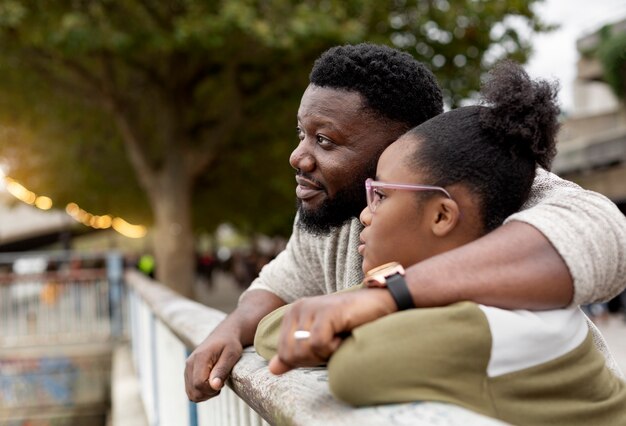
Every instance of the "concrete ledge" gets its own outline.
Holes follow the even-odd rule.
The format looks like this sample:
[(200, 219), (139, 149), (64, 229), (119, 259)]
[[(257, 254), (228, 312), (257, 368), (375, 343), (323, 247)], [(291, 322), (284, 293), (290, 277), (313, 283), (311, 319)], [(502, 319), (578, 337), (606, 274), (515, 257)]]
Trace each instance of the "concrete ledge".
[(110, 426), (148, 426), (148, 421), (144, 409), (140, 393), (140, 385), (133, 365), (130, 347), (128, 343), (121, 343), (114, 350), (113, 354), (111, 378), (111, 411), (107, 423)]

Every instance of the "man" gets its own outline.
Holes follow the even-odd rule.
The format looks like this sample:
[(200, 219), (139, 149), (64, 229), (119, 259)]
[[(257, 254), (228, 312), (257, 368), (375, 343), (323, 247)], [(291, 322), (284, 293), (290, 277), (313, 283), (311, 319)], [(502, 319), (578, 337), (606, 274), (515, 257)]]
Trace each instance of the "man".
[[(356, 217), (367, 203), (362, 189), (365, 178), (373, 177), (377, 159), (384, 149), (406, 131), (442, 111), (441, 92), (432, 74), (408, 54), (387, 47), (362, 44), (332, 48), (316, 61), (298, 112), (298, 145), (291, 155), (290, 163), (296, 169), (298, 216), (287, 248), (265, 268), (240, 299), (239, 305), (188, 358), (185, 371), (186, 391), (191, 401), (202, 401), (218, 394), (232, 368), (241, 355), (243, 347), (252, 343), (258, 322), (268, 313), (299, 298), (333, 292), (358, 284), (363, 278), (357, 247), (362, 226)], [(407, 269), (405, 280), (419, 283), (423, 293), (416, 297), (419, 306), (441, 306), (464, 300), (510, 309), (545, 309), (606, 299), (619, 292), (624, 285), (622, 278), (626, 273), (626, 220), (612, 203), (601, 195), (586, 191), (547, 173), (535, 181), (527, 209), (509, 218), (506, 224), (488, 235), (462, 247), (431, 258)], [(598, 235), (614, 235), (602, 248), (595, 244)], [(544, 282), (554, 283), (546, 289)]]

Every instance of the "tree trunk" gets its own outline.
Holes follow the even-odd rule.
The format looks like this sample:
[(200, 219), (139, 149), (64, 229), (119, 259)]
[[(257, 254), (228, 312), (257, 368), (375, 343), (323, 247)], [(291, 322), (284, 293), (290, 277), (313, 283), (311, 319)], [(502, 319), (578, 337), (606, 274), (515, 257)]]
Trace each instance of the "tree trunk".
[(191, 201), (191, 185), (186, 177), (179, 176), (162, 179), (167, 183), (150, 195), (153, 210), (155, 215), (154, 240), (154, 248), (156, 263), (156, 277), (158, 281), (166, 285), (186, 297), (193, 298), (194, 294), (193, 290), (195, 281), (195, 255), (194, 238), (192, 230)]
[(189, 151), (189, 144), (180, 128), (180, 118), (175, 110), (169, 109), (167, 105), (162, 109), (166, 112), (159, 117), (161, 132), (166, 140), (161, 167), (157, 168), (150, 164), (141, 143), (147, 137), (140, 137), (125, 113), (125, 109), (113, 101), (111, 109), (123, 139), (138, 180), (148, 195), (155, 221), (154, 226), (154, 251), (156, 263), (156, 279), (186, 297), (193, 299), (196, 270), (196, 261), (194, 239), (192, 224), (192, 199), (193, 181), (202, 168), (196, 164), (208, 160), (208, 153), (193, 153)]

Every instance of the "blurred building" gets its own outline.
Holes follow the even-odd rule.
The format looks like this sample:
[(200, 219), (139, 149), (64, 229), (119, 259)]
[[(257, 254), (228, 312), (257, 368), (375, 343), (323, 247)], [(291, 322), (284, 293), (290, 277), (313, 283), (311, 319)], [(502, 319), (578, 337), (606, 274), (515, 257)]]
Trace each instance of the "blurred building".
[(27, 250), (40, 247), (68, 239), (74, 230), (74, 222), (64, 211), (56, 210), (43, 211), (24, 203), (12, 201), (7, 194), (3, 192), (0, 196), (0, 252)]
[[(601, 30), (581, 38), (577, 42), (577, 50), (582, 53), (577, 65), (577, 76), (574, 86), (574, 108), (565, 120), (559, 136), (558, 153), (553, 165), (553, 172), (584, 187), (604, 194), (617, 204), (622, 211), (626, 213), (626, 109), (624, 103), (617, 98), (603, 79), (603, 70), (600, 61), (592, 55), (585, 55), (581, 52), (592, 52), (601, 41)], [(609, 31), (616, 32), (626, 32), (626, 18), (612, 25)]]

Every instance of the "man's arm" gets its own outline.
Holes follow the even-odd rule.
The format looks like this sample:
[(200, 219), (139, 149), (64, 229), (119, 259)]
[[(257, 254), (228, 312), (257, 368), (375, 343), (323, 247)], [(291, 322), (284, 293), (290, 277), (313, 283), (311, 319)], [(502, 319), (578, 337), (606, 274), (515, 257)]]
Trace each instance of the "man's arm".
[(509, 217), (506, 221), (519, 221), (531, 225), (540, 231), (550, 242), (567, 266), (573, 279), (574, 293), (571, 305), (578, 305), (608, 300), (621, 292), (626, 286), (626, 218), (613, 202), (601, 194), (583, 189), (576, 185), (542, 169), (538, 169), (531, 196), (523, 210)]
[(502, 226), (483, 237), (461, 247), (433, 257), (407, 268), (406, 273), (406, 280), (417, 307), (427, 307), (442, 306), (465, 300), (506, 309), (547, 309), (563, 307), (570, 303), (573, 293), (572, 279), (565, 263), (543, 234), (530, 225), (520, 222), (512, 222)]
[[(224, 384), (225, 379), (241, 356), (243, 347), (251, 344), (259, 321), (266, 315), (284, 304), (305, 296), (323, 293), (324, 283), (320, 259), (315, 256), (316, 251), (310, 246), (317, 240), (301, 233), (295, 225), (294, 230), (285, 250), (263, 268), (259, 276), (240, 298), (238, 306), (194, 351), (187, 360), (185, 371), (185, 384), (187, 395), (192, 401), (199, 402), (217, 395)], [(320, 272), (321, 275), (312, 275), (311, 271)]]
[(218, 394), (233, 367), (241, 356), (243, 347), (251, 344), (259, 321), (267, 314), (285, 304), (283, 300), (270, 292), (262, 290), (254, 290), (244, 294), (237, 307), (193, 352), (186, 361), (185, 376), (186, 391), (189, 399), (195, 402), (203, 401)]
[[(533, 306), (537, 309), (546, 309), (565, 306), (569, 303), (573, 292), (572, 282), (566, 265), (541, 232), (530, 225), (514, 220), (479, 239), (458, 248), (430, 258), (406, 269), (406, 281), (417, 307), (445, 306), (461, 301), (468, 300), (487, 305), (513, 309)], [(261, 324), (256, 343), (266, 359), (273, 357), (270, 368), (273, 373), (280, 374), (294, 367), (315, 365), (329, 357), (337, 348), (336, 334), (353, 329), (345, 325), (347, 321), (353, 322), (355, 317), (371, 318), (361, 311), (369, 308), (370, 304), (364, 303), (355, 297), (376, 297), (372, 289), (364, 289), (353, 293), (336, 294), (303, 300), (297, 303), (288, 312), (282, 309), (267, 317)], [(311, 331), (311, 338), (303, 342), (293, 340), (293, 328), (288, 325), (292, 323), (297, 323), (299, 328)], [(278, 327), (284, 315), (291, 320)], [(355, 303), (344, 304), (340, 297), (347, 298)], [(383, 289), (377, 293), (389, 296)]]

